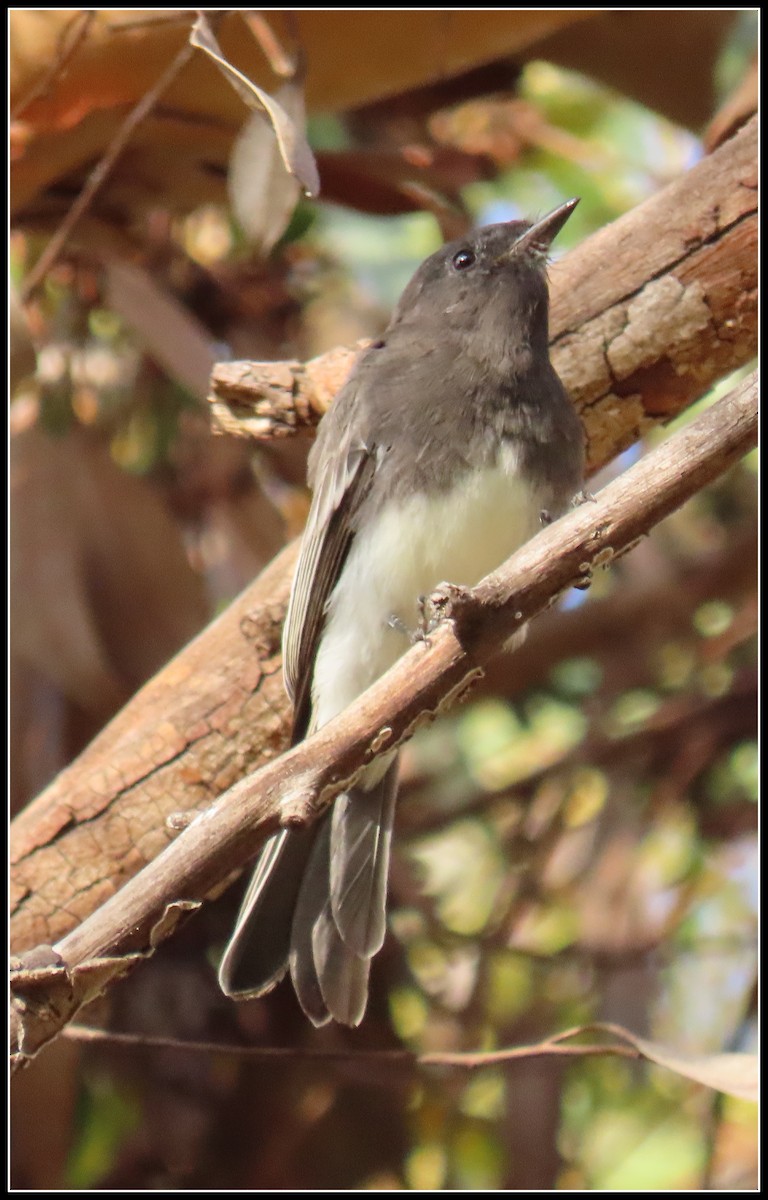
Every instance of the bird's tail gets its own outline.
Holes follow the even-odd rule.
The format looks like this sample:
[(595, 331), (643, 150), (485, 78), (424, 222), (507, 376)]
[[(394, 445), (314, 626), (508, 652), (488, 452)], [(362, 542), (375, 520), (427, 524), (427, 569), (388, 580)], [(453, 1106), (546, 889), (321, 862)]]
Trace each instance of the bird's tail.
[(243, 899), (235, 927), (219, 967), (219, 983), (225, 994), (238, 999), (257, 997), (271, 990), (286, 973), (291, 926), (302, 879), (318, 831), (316, 825), (300, 831), (282, 831), (272, 836), (264, 846)]
[(316, 1026), (333, 1019), (348, 1025), (360, 1024), (367, 1001), (370, 961), (384, 940), (386, 921), (385, 906), (391, 839), (397, 784), (397, 760), (393, 761), (380, 779), (366, 789), (359, 785), (337, 797), (331, 812), (305, 831), (283, 831), (273, 836), (263, 849), (220, 968), (219, 979), (224, 993), (241, 998), (265, 994), (282, 978), (288, 965), (301, 1007)]

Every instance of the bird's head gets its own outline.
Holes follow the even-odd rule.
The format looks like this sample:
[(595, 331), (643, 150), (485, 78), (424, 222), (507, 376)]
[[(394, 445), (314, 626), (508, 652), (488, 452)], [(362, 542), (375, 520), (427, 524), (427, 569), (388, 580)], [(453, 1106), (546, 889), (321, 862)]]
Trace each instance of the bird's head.
[(515, 341), (532, 345), (547, 337), (548, 294), (546, 276), (546, 264), (551, 244), (579, 202), (575, 197), (535, 222), (513, 221), (481, 227), (464, 237), (445, 244), (422, 263), (403, 293), (393, 314), (391, 327), (414, 324), (443, 330), (447, 336), (458, 333), (469, 338), (499, 337), (502, 343), (513, 333)]

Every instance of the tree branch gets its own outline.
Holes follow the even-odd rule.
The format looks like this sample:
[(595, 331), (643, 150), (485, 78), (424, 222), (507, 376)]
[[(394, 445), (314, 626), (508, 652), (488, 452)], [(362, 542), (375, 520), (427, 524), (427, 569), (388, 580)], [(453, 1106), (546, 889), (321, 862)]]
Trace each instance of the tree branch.
[[(756, 348), (757, 127), (754, 119), (736, 136), (674, 183), (584, 242), (551, 269), (551, 347), (553, 361), (585, 423), (589, 467), (594, 469), (635, 440), (653, 424), (668, 419), (698, 397), (713, 380), (750, 359)], [(353, 347), (339, 347), (308, 362), (233, 362), (217, 364), (212, 374), (210, 400), (215, 424), (224, 432), (253, 439), (271, 439), (292, 434), (299, 427), (316, 425), (347, 375), (362, 342)]]
[(168, 936), (182, 914), (225, 884), (233, 869), (251, 858), (266, 837), (281, 826), (297, 827), (316, 818), (379, 752), (394, 749), (464, 696), (509, 637), (568, 588), (625, 552), (648, 530), (752, 448), (757, 441), (757, 381), (755, 374), (583, 505), (537, 535), (510, 560), (471, 591), (452, 590), (442, 602), (444, 619), (427, 643), (415, 646), (347, 711), (274, 762), (235, 784), (189, 825), (166, 850), (55, 947), (45, 966), (18, 971), (14, 991), (14, 1049), (31, 1056), (116, 974), (122, 974)]
[[(490, 1066), (501, 1066), (525, 1059), (554, 1056), (573, 1057), (614, 1056), (641, 1059), (661, 1066), (698, 1083), (753, 1102), (757, 1102), (759, 1069), (757, 1055), (745, 1053), (702, 1055), (683, 1055), (661, 1044), (639, 1037), (621, 1025), (604, 1022), (590, 1022), (549, 1036), (536, 1043), (482, 1052), (463, 1051), (416, 1054), (406, 1049), (308, 1048), (249, 1046), (189, 1041), (173, 1038), (117, 1033), (80, 1026), (69, 1026), (68, 1033), (74, 1040), (135, 1048), (150, 1047), (161, 1049), (185, 1050), (189, 1053), (227, 1055), (243, 1060), (269, 1061), (295, 1059), (327, 1065), (335, 1063), (363, 1063), (373, 1068), (394, 1066), (412, 1070), (421, 1067), (437, 1066), (470, 1071)], [(612, 1042), (577, 1043), (573, 1039), (586, 1034), (611, 1036)], [(385, 1072), (378, 1076), (378, 1081), (387, 1084), (390, 1076)]]
[[(287, 744), (290, 716), (280, 674), (280, 634), (296, 550), (289, 546), (238, 599), (135, 696), (83, 753), (14, 820), (11, 830), (12, 892), (12, 943), (16, 950), (61, 938), (170, 843), (177, 813), (200, 810), (260, 763), (273, 758)], [(581, 405), (590, 438), (591, 464), (599, 467), (648, 426), (666, 419), (682, 404), (697, 397), (725, 371), (748, 361), (756, 350), (756, 131), (752, 122), (715, 154), (630, 214), (595, 235), (553, 268), (551, 283), (556, 362), (564, 382)], [(305, 368), (303, 384), (289, 364), (269, 364), (272, 381), (285, 377), (284, 391), (323, 407), (340, 380), (326, 355)]]
[(106, 180), (138, 125), (147, 117), (163, 94), (175, 80), (179, 73), (194, 56), (194, 46), (184, 45), (153, 85), (140, 99), (128, 114), (103, 154), (92, 170), (74, 202), (37, 261), (28, 274), (21, 288), (22, 301), (28, 301), (58, 258), (74, 227), (91, 204), (94, 197)]

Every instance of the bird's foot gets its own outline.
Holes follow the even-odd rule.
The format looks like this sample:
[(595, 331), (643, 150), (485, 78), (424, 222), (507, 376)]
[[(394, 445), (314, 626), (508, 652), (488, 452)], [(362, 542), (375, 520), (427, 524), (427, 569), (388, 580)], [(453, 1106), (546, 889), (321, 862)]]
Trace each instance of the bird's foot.
[(571, 506), (574, 508), (578, 507), (586, 503), (592, 503), (596, 502), (596, 498), (591, 492), (584, 488), (574, 495), (571, 501)]
[(431, 633), (443, 620), (453, 618), (470, 595), (470, 589), (466, 586), (442, 581), (432, 592), (429, 596), (419, 596), (419, 609), (423, 626)]
[(445, 582), (438, 584), (430, 595), (421, 594), (417, 599), (418, 622), (413, 630), (399, 614), (392, 614), (387, 621), (389, 627), (405, 636), (412, 645), (419, 643), (429, 644), (430, 636), (442, 621), (454, 615), (454, 610), (468, 597), (470, 589), (464, 586)]
[(403, 635), (412, 646), (418, 642), (427, 640), (426, 635), (421, 625), (417, 626), (415, 629), (411, 629), (402, 617), (397, 614), (391, 614), (387, 622), (388, 627)]

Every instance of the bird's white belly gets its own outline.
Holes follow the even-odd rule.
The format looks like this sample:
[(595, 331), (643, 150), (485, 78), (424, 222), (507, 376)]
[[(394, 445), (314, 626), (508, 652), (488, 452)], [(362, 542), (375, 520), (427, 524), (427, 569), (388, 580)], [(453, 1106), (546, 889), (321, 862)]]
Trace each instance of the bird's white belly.
[(342, 710), (384, 672), (409, 648), (405, 634), (389, 626), (390, 617), (396, 616), (412, 631), (419, 622), (418, 597), (432, 592), (441, 581), (472, 586), (512, 554), (540, 528), (541, 500), (520, 477), (514, 452), (509, 447), (500, 453), (498, 465), (481, 473), (468, 473), (453, 491), (433, 496), (416, 495), (402, 503), (389, 505), (357, 535), (328, 606), (328, 618), (318, 651), (313, 678), (314, 727), (320, 727)]

